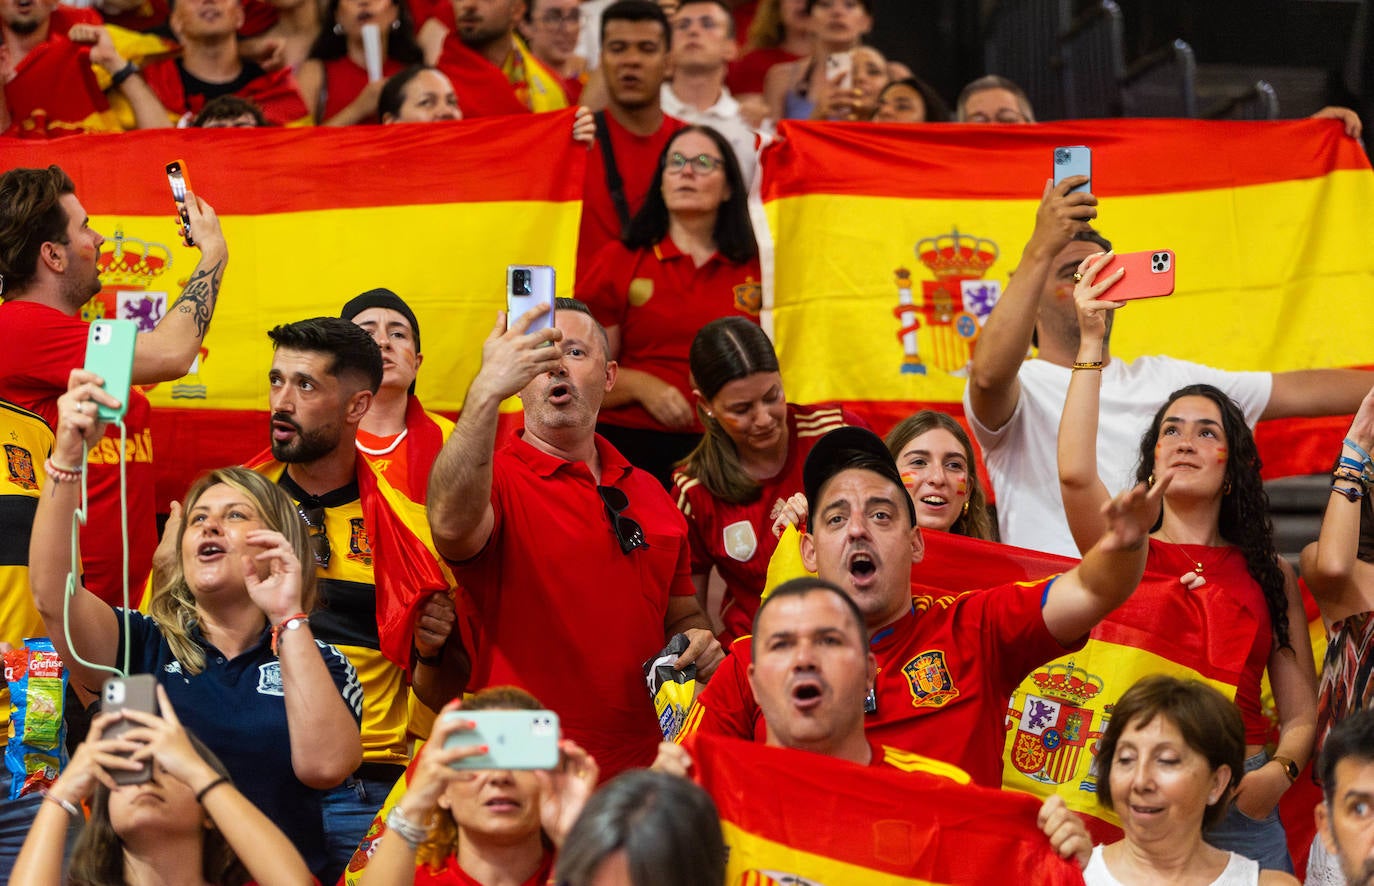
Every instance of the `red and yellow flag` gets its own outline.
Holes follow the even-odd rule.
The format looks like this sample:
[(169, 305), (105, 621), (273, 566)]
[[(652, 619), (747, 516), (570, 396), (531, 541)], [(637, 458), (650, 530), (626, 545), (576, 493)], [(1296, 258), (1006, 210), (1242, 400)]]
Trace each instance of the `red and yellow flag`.
[(861, 883), (870, 886), (925, 886), (929, 884), (983, 884), (1009, 880), (1025, 884), (1077, 884), (1083, 882), (1077, 864), (1056, 857), (1036, 824), (1039, 802), (1020, 795), (961, 784), (945, 777), (882, 766), (864, 766), (815, 754), (708, 736), (695, 738), (693, 774), (716, 802), (728, 849), (727, 886)]
[(180, 242), (163, 164), (184, 158), (193, 190), (217, 210), (229, 243), (230, 258), (221, 296), (199, 359), (187, 377), (151, 389), (160, 502), (180, 497), (193, 477), (207, 467), (242, 463), (267, 445), (267, 379), (272, 349), (265, 332), (276, 324), (322, 315), (336, 315), (347, 300), (374, 287), (389, 287), (407, 301), (422, 324), (425, 361), (417, 391), (428, 409), (456, 411), (480, 363), (481, 346), (505, 303), (506, 264), (547, 264), (559, 269), (559, 294), (570, 296), (586, 149), (570, 140), (572, 111), (438, 124), (284, 130), (166, 130), (60, 140), (39, 145), (16, 141), (0, 143), (0, 169), (58, 164), (70, 174), (93, 226), (108, 238), (101, 255), (103, 291), (83, 311), (87, 315), (133, 318), (151, 328), (175, 300), (199, 256)]
[[(1009, 127), (939, 125), (915, 127), (786, 122), (763, 157), (763, 195), (772, 240), (767, 309), (791, 401), (843, 400), (881, 429), (923, 405), (960, 415), (966, 367), (984, 320), (1020, 258), (1057, 146), (1088, 145), (1093, 149), (1093, 190), (1100, 201), (1098, 226), (1120, 252), (1167, 248), (1177, 255), (1177, 288), (1174, 296), (1133, 303), (1115, 325), (1112, 351), (1128, 359), (1156, 352), (1232, 370), (1283, 370), (1374, 365), (1374, 314), (1358, 309), (1374, 286), (1374, 255), (1366, 242), (1374, 224), (1374, 176), (1362, 150), (1334, 121), (1243, 122), (1116, 120)], [(1274, 423), (1260, 431), (1268, 475), (1325, 470), (1346, 420)]]

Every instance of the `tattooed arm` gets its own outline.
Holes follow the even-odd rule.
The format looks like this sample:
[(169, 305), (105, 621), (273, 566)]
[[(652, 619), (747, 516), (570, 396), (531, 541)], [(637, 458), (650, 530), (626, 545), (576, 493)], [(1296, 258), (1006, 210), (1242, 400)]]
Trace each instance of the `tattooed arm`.
[(210, 205), (188, 190), (186, 200), (192, 237), (202, 256), (178, 299), (169, 308), (154, 330), (138, 335), (133, 376), (134, 384), (150, 384), (175, 380), (188, 372), (206, 334), (219, 294), (228, 257), (227, 245), (216, 214)]

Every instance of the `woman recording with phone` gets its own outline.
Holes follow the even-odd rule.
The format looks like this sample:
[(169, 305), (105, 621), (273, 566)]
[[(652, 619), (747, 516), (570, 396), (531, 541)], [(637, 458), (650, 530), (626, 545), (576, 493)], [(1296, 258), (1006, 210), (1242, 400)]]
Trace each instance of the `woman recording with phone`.
[[(251, 801), (288, 835), (317, 873), (326, 863), (319, 790), (338, 786), (361, 762), (360, 718), (361, 689), (352, 666), (337, 648), (315, 641), (308, 624), (315, 597), (315, 569), (302, 570), (301, 562), (314, 562), (305, 524), (286, 492), (262, 475), (242, 468), (219, 468), (196, 481), (188, 492), (170, 544), (169, 568), (152, 590), (151, 616), (112, 607), (79, 585), (79, 564), (73, 564), (74, 515), (83, 503), (82, 470), (86, 447), (99, 440), (104, 428), (96, 405), (119, 406), (93, 374), (72, 370), (68, 391), (57, 401), (58, 424), (47, 468), (48, 484), (36, 509), (29, 552), (30, 582), (36, 606), (78, 692), (92, 697), (117, 665), (131, 673), (154, 674), (180, 712), (181, 719), (221, 758)], [(101, 527), (102, 531), (119, 533), (118, 526)]]
[[(378, 101), (387, 79), (405, 68), (423, 61), (423, 52), (417, 43), (408, 4), (399, 0), (329, 0), (321, 29), (297, 75), (300, 90), (316, 124), (335, 126), (378, 122)], [(370, 81), (365, 48), (364, 28), (370, 24), (379, 32), (380, 78)]]
[[(1263, 868), (1293, 872), (1276, 806), (1311, 754), (1316, 728), (1316, 674), (1295, 573), (1275, 550), (1255, 440), (1237, 404), (1212, 385), (1190, 385), (1172, 393), (1141, 438), (1137, 482), (1168, 482), (1159, 522), (1150, 538), (1146, 571), (1181, 576), (1174, 593), (1200, 605), (1213, 631), (1238, 633), (1241, 649), (1233, 661), (1214, 661), (1212, 666), (1232, 668), (1239, 674), (1234, 697), (1243, 719), (1246, 761), (1228, 813), (1206, 835), (1211, 845), (1257, 859)], [(1102, 533), (1101, 507), (1110, 497), (1097, 466), (1098, 415), (1105, 339), (1109, 318), (1124, 303), (1112, 301), (1111, 287), (1123, 278), (1124, 268), (1098, 280), (1112, 255), (1100, 253), (1086, 257), (1079, 266), (1074, 291), (1081, 339), (1066, 398), (1058, 436), (1058, 466), (1063, 503), (1071, 532), (1081, 551), (1089, 548)], [(1279, 720), (1279, 737), (1272, 757), (1266, 749), (1273, 728), (1261, 704), (1261, 681), (1267, 673)], [(1158, 598), (1158, 609), (1137, 609), (1141, 614), (1179, 612), (1171, 598)], [(1158, 589), (1137, 591), (1127, 606), (1144, 607)]]
[(597, 785), (598, 766), (576, 742), (560, 740), (560, 762), (553, 771), (456, 768), (460, 761), (486, 753), (485, 746), (460, 743), (448, 748), (449, 739), (473, 727), (464, 714), (486, 711), (541, 711), (542, 705), (528, 693), (515, 687), (493, 687), (447, 705), (438, 717), (429, 741), (413, 763), (404, 792), (386, 817), (386, 832), (376, 840), (359, 882), (363, 886), (519, 883), (528, 886), (542, 886), (549, 881), (556, 851)]
[(747, 210), (747, 193), (736, 158), (724, 137), (709, 127), (689, 126), (677, 132), (665, 147), (642, 209), (630, 223), (622, 243), (609, 243), (599, 252), (581, 281), (578, 294), (607, 332), (612, 359), (619, 361), (619, 376), (602, 404), (597, 429), (628, 461), (654, 475), (668, 489), (673, 465), (694, 448), (702, 433), (691, 404), (688, 352), (698, 328), (721, 316), (758, 314), (761, 276), (757, 246)]
[[(290, 840), (235, 787), (221, 761), (181, 725), (162, 686), (157, 688), (161, 716), (134, 710), (96, 715), (87, 738), (45, 797), (13, 869), (10, 882), (27, 886), (101, 886), (116, 883), (138, 886), (178, 883), (208, 883), (217, 886), (302, 886), (316, 882)], [(88, 800), (92, 811), (75, 845), (67, 881), (62, 876), (67, 826)], [(151, 777), (141, 783), (119, 784), (116, 779), (152, 762)], [(104, 734), (123, 718), (135, 725), (116, 739)]]

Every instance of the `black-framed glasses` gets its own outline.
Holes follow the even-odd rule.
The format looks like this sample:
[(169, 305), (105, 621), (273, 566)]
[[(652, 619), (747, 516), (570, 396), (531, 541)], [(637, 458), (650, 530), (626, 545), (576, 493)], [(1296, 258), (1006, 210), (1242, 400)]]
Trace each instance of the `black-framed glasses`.
[(642, 527), (633, 519), (622, 514), (630, 506), (626, 492), (616, 487), (600, 485), (596, 487), (611, 523), (614, 533), (623, 553), (627, 555), (637, 548), (648, 547)]
[(678, 152), (673, 152), (666, 161), (666, 169), (675, 173), (680, 173), (690, 164), (696, 174), (707, 175), (722, 167), (724, 161), (720, 158), (705, 154), (700, 154), (694, 157), (688, 157)]
[(678, 17), (674, 20), (673, 25), (675, 30), (681, 32), (688, 30), (694, 23), (703, 30), (709, 32), (722, 27), (722, 23), (718, 21), (713, 17), (709, 15), (703, 15), (695, 18), (691, 16), (682, 16)]
[(309, 537), (313, 554), (319, 567), (327, 569), (333, 553), (325, 530), (325, 508), (321, 506), (308, 507), (297, 505), (297, 512), (310, 530)]

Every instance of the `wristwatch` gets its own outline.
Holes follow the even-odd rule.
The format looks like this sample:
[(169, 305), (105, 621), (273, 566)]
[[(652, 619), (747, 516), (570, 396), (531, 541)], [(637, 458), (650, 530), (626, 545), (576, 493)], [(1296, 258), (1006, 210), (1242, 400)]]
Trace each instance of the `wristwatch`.
[(1300, 768), (1294, 760), (1285, 756), (1279, 755), (1275, 755), (1271, 757), (1271, 761), (1279, 763), (1283, 769), (1291, 785), (1296, 782), (1300, 774)]

